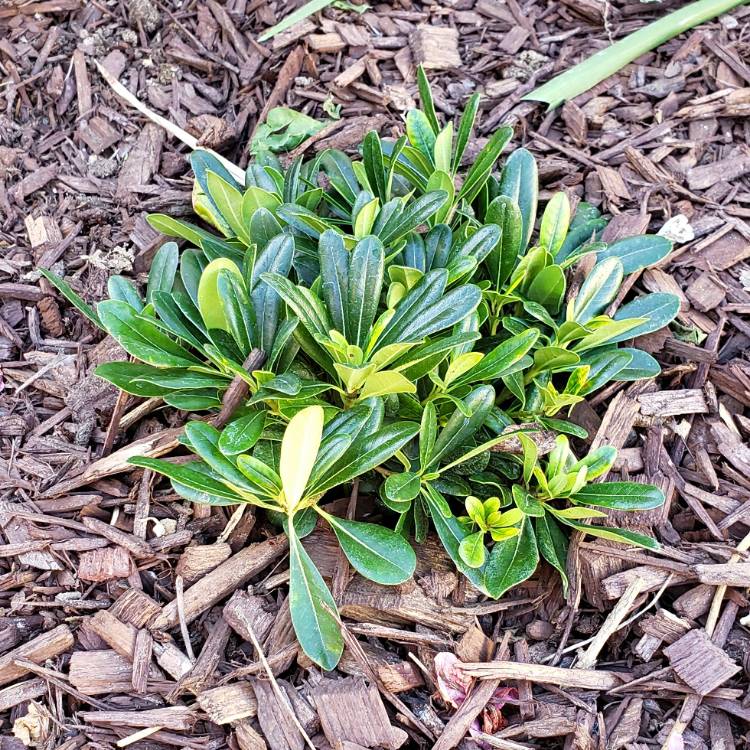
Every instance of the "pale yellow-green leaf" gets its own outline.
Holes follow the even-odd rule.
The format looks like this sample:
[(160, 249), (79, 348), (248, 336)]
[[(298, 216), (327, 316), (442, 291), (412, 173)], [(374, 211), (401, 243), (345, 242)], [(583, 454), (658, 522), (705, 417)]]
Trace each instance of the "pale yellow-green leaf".
[(389, 285), (387, 295), (386, 302), (388, 309), (394, 309), (407, 293), (406, 287), (401, 282), (394, 282)]
[(476, 523), (484, 520), (484, 507), (482, 501), (474, 496), (468, 496), (465, 500), (465, 505), (469, 518)]
[(594, 509), (581, 507), (572, 507), (560, 510), (553, 510), (554, 514), (563, 518), (574, 520), (582, 520), (586, 519), (606, 517), (606, 513)]
[(207, 196), (202, 190), (197, 180), (195, 180), (193, 185), (192, 196), (192, 205), (195, 213), (206, 222), (220, 231), (226, 236), (231, 236), (228, 226), (221, 218)]
[(206, 175), (207, 187), (211, 197), (218, 208), (223, 218), (237, 237), (245, 243), (250, 245), (250, 240), (243, 221), (242, 212), (243, 197), (241, 193), (229, 183), (218, 175), (209, 171)]
[(354, 224), (354, 234), (355, 238), (360, 239), (370, 234), (379, 210), (379, 199), (375, 198), (364, 205), (357, 214)]
[(370, 187), (363, 161), (352, 161), (352, 167), (356, 177), (361, 187), (371, 193), (375, 192)]
[(452, 148), (453, 136), (453, 125), (450, 120), (436, 137), (434, 148), (434, 159), (436, 169), (449, 174), (451, 167)]
[(481, 352), (466, 352), (456, 357), (450, 364), (445, 374), (444, 382), (448, 385), (454, 380), (462, 375), (481, 361), (484, 356)]
[(395, 309), (390, 308), (379, 316), (374, 325), (365, 351), (366, 356), (370, 354), (376, 345), (378, 340), (392, 318), (395, 314)]
[(249, 226), (253, 214), (260, 208), (265, 208), (273, 212), (281, 205), (281, 200), (274, 194), (256, 186), (252, 186), (247, 189), (242, 198), (241, 211), (242, 219), (245, 226)]
[(409, 381), (402, 373), (391, 370), (387, 370), (375, 373), (368, 377), (363, 386), (359, 397), (363, 399), (369, 397), (400, 393), (416, 393), (416, 388), (415, 384)]
[(198, 290), (198, 307), (207, 329), (220, 329), (228, 331), (229, 327), (224, 311), (223, 305), (217, 289), (219, 271), (226, 270), (234, 274), (242, 281), (242, 275), (240, 270), (234, 262), (226, 258), (217, 258), (206, 266), (200, 278)]
[(291, 419), (286, 429), (282, 440), (280, 458), (280, 475), (287, 509), (291, 511), (295, 510), (303, 496), (309, 478), (314, 466), (321, 440), (324, 421), (324, 412), (321, 406), (315, 405), (304, 408)]
[(506, 540), (514, 537), (519, 534), (519, 530), (515, 528), (509, 527), (502, 527), (504, 528), (492, 529), (490, 532), (492, 539), (497, 542)]
[(345, 389), (348, 393), (352, 393), (360, 389), (367, 378), (375, 372), (376, 367), (371, 363), (364, 367), (354, 367), (340, 363), (334, 363), (334, 367), (344, 385)]
[(384, 368), (414, 346), (412, 343), (394, 343), (386, 346), (376, 352), (370, 359), (370, 363), (374, 365), (377, 371)]

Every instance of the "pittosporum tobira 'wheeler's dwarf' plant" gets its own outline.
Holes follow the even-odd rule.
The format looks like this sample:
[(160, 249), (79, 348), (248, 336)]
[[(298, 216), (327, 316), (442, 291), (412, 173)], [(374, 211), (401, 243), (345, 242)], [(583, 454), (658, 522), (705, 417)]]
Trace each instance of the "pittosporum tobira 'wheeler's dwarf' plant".
[[(369, 132), (356, 160), (335, 149), (285, 166), (266, 150), (248, 167), (243, 185), (208, 151), (193, 152), (195, 211), (210, 228), (159, 214), (148, 218), (155, 228), (186, 243), (164, 243), (154, 258), (144, 298), (131, 281), (115, 276), (109, 283), (110, 298), (90, 308), (63, 279), (44, 273), (93, 323), (112, 335), (135, 361), (101, 364), (97, 374), (126, 391), (193, 412), (217, 410), (234, 377), (247, 383), (248, 395), (223, 431), (197, 420), (187, 423), (184, 443), (198, 458), (186, 464), (140, 457), (132, 462), (169, 476), (177, 493), (191, 501), (221, 505), (253, 505), (284, 525), (290, 541), (290, 603), (293, 623), (305, 652), (325, 669), (335, 666), (343, 646), (334, 600), (301, 542), (319, 519), (329, 524), (355, 570), (384, 585), (405, 581), (414, 571), (415, 556), (407, 540), (424, 541), (431, 523), (458, 569), (480, 590), (495, 598), (533, 574), (541, 557), (558, 570), (566, 586), (567, 529), (645, 547), (657, 545), (650, 537), (599, 524), (608, 509), (644, 511), (664, 502), (659, 488), (638, 483), (601, 481), (614, 464), (615, 450), (605, 446), (577, 459), (565, 435), (586, 439), (585, 430), (559, 415), (607, 384), (657, 376), (658, 362), (628, 341), (666, 326), (678, 312), (678, 298), (668, 294), (626, 295), (623, 278), (663, 259), (672, 247), (665, 238), (648, 235), (604, 242), (605, 217), (584, 202), (573, 211), (567, 194), (553, 194), (538, 220), (537, 164), (529, 151), (517, 148), (496, 174), (496, 163), (513, 132), (501, 127), (464, 169), (463, 164), (479, 108), (479, 96), (472, 97), (458, 123), (440, 126), (424, 73), (418, 71), (423, 110), (408, 113), (405, 136), (391, 141)], [(394, 528), (335, 517), (325, 501), (347, 495), (353, 481), (360, 481), (360, 494), (378, 497), (377, 514)], [(555, 446), (545, 457), (540, 434)]]

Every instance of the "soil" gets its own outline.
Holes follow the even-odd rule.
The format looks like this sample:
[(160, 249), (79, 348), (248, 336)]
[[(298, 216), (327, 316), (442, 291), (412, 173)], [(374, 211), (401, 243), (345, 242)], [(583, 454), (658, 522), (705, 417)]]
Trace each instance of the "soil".
[[(0, 750), (104, 747), (302, 750), (310, 737), (315, 748), (486, 747), (730, 749), (745, 746), (750, 718), (748, 608), (750, 525), (750, 323), (750, 149), (749, 7), (685, 32), (554, 112), (521, 97), (550, 76), (681, 4), (592, 0), (465, 0), (337, 3), (262, 45), (257, 37), (297, 6), (273, 0), (5, 0), (0, 10), (0, 457)], [(482, 601), (431, 542), (422, 548), (414, 582), (386, 591), (347, 574), (331, 539), (318, 529), (307, 543), (322, 571), (334, 579), (349, 644), (338, 670), (323, 675), (299, 652), (289, 624), (285, 538), (265, 520), (191, 506), (150, 474), (125, 465), (123, 449), (135, 442), (161, 453), (172, 449), (186, 414), (122, 395), (90, 375), (96, 363), (124, 357), (38, 275), (39, 266), (60, 272), (89, 303), (104, 298), (109, 275), (122, 272), (141, 283), (162, 237), (146, 224), (147, 213), (190, 214), (191, 179), (185, 146), (123, 102), (101, 78), (95, 61), (159, 114), (242, 167), (249, 159), (248, 144), (271, 107), (287, 105), (328, 123), (327, 128), (295, 149), (311, 153), (329, 146), (351, 150), (369, 129), (396, 135), (417, 98), (414, 65), (422, 61), (429, 70), (440, 115), (451, 118), (476, 90), (484, 93), (475, 152), (501, 123), (515, 126), (513, 146), (526, 145), (539, 159), (542, 199), (561, 189), (613, 216), (604, 239), (658, 231), (675, 240), (675, 250), (660, 266), (628, 279), (627, 290), (671, 291), (683, 302), (676, 326), (636, 342), (660, 360), (664, 374), (654, 383), (616, 384), (573, 413), (595, 445), (609, 443), (622, 450), (613, 475), (660, 484), (668, 498), (663, 509), (611, 519), (655, 534), (665, 546), (659, 555), (577, 538), (569, 562), (570, 592), (545, 567), (499, 602)]]

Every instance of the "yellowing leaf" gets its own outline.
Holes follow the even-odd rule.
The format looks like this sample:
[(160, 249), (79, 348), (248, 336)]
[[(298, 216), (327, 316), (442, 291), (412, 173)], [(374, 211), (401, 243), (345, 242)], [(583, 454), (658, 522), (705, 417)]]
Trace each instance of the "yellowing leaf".
[(217, 258), (206, 266), (200, 278), (198, 289), (198, 306), (205, 325), (210, 329), (221, 329), (229, 332), (229, 325), (227, 321), (217, 287), (218, 275), (221, 270), (226, 270), (237, 275), (242, 282), (242, 275), (237, 265), (232, 261), (226, 258)]
[(375, 198), (362, 207), (357, 214), (354, 225), (354, 234), (355, 238), (360, 239), (370, 234), (378, 212), (380, 203), (378, 198)]
[(416, 393), (416, 388), (415, 384), (408, 380), (402, 373), (391, 370), (387, 370), (375, 373), (367, 378), (360, 394), (361, 399), (395, 393)]
[(296, 414), (290, 421), (282, 439), (280, 459), (280, 474), (287, 508), (294, 511), (302, 498), (316, 459), (321, 440), (324, 420), (324, 412), (322, 407), (316, 405), (307, 407)]
[(485, 357), (481, 352), (467, 352), (458, 356), (450, 363), (445, 376), (445, 383), (448, 384), (469, 370), (477, 364)]

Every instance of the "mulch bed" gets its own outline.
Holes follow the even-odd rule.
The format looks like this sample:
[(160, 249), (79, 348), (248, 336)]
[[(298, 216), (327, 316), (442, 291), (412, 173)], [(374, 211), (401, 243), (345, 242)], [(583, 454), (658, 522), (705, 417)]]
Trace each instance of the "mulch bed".
[[(0, 15), (0, 462), (0, 749), (97, 747), (303, 750), (308, 734), (316, 747), (451, 748), (461, 743), (475, 717), (487, 748), (731, 748), (745, 744), (750, 712), (750, 638), (743, 622), (750, 583), (750, 418), (750, 323), (750, 192), (748, 7), (677, 38), (559, 110), (520, 100), (538, 82), (680, 3), (602, 2), (598, 0), (446, 0), (444, 5), (412, 2), (329, 8), (262, 46), (256, 36), (294, 8), (262, 0), (163, 2), (156, 0), (6, 0)], [(109, 275), (120, 272), (142, 280), (161, 238), (145, 222), (146, 212), (190, 213), (191, 180), (184, 146), (123, 104), (97, 74), (96, 59), (154, 110), (244, 167), (250, 138), (271, 106), (288, 105), (324, 120), (337, 108), (341, 117), (298, 150), (351, 149), (369, 128), (395, 134), (416, 97), (414, 63), (431, 67), (439, 111), (450, 118), (473, 91), (483, 91), (480, 136), (507, 122), (538, 158), (544, 198), (561, 188), (614, 216), (604, 239), (662, 230), (678, 241), (666, 262), (628, 281), (628, 290), (673, 291), (683, 302), (676, 326), (636, 342), (663, 362), (660, 381), (616, 385), (573, 412), (593, 443), (621, 448), (615, 474), (659, 484), (668, 495), (664, 509), (611, 519), (618, 524), (655, 532), (665, 546), (659, 555), (577, 538), (569, 565), (572, 584), (568, 597), (547, 567), (500, 602), (482, 601), (431, 542), (422, 549), (414, 582), (385, 590), (347, 573), (331, 539), (319, 530), (305, 541), (321, 570), (334, 579), (349, 643), (337, 672), (323, 675), (297, 651), (286, 604), (286, 544), (276, 528), (248, 513), (234, 525), (222, 508), (194, 507), (174, 495), (166, 484), (124, 464), (132, 441), (169, 447), (188, 415), (122, 395), (90, 374), (97, 363), (125, 356), (56, 295), (34, 270), (40, 266), (61, 272), (89, 302), (103, 298)], [(458, 710), (440, 695), (438, 681), (450, 679), (453, 653), (477, 680)], [(500, 717), (490, 699), (516, 688)]]

